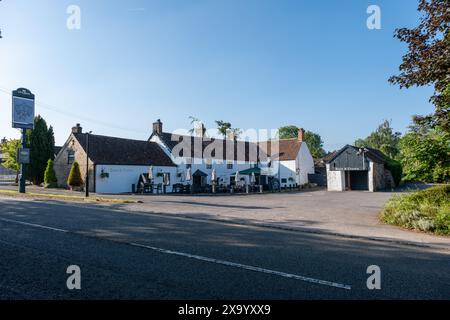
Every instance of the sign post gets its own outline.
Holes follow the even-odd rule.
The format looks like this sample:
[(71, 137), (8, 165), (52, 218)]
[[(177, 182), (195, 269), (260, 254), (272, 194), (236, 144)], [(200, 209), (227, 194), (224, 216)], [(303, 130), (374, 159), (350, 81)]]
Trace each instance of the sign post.
[(26, 129), (34, 129), (35, 105), (35, 97), (30, 90), (24, 88), (20, 88), (12, 92), (12, 128), (22, 129), (22, 149), (19, 150), (18, 160), (21, 165), (19, 188), (19, 193), (26, 193), (26, 180), (27, 166), (30, 162), (30, 149), (27, 148), (26, 137)]

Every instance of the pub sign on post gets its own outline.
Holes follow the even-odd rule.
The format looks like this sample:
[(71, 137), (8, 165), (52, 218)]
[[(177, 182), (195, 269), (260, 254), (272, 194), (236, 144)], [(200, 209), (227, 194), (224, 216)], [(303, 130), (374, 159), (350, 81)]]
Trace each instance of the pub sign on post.
[(34, 129), (35, 105), (35, 96), (28, 89), (22, 88), (13, 91), (12, 100), (12, 127), (20, 129)]

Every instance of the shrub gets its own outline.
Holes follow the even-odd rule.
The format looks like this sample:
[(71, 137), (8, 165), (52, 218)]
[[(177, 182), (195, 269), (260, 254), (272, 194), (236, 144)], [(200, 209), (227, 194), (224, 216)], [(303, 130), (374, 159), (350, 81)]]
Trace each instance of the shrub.
[(71, 168), (68, 179), (67, 184), (71, 187), (80, 187), (83, 185), (83, 181), (81, 175), (79, 166), (78, 162), (74, 161)]
[(387, 223), (404, 227), (409, 229), (413, 229), (428, 232), (433, 232), (440, 235), (450, 235), (450, 185), (438, 186), (421, 191), (417, 191), (394, 197), (386, 204), (381, 217), (383, 221)]
[(53, 188), (57, 187), (57, 179), (56, 174), (54, 170), (54, 164), (53, 160), (49, 159), (47, 163), (47, 166), (44, 175), (44, 179), (45, 187), (48, 188)]

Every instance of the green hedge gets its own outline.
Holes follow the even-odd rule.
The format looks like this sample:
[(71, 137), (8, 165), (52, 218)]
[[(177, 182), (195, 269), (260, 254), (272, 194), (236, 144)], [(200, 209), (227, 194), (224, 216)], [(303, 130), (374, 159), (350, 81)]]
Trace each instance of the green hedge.
[(399, 185), (402, 179), (403, 171), (402, 166), (400, 162), (387, 157), (385, 159), (385, 168), (390, 171), (393, 177), (394, 181), (397, 187)]
[(68, 179), (67, 184), (71, 187), (79, 187), (83, 185), (83, 181), (81, 175), (79, 165), (76, 161), (74, 161), (71, 168)]
[(54, 164), (53, 160), (49, 159), (47, 163), (47, 166), (44, 175), (44, 179), (45, 187), (48, 188), (53, 188), (57, 187), (57, 179), (56, 174), (54, 170)]
[(387, 223), (411, 229), (428, 232), (432, 232), (439, 235), (450, 235), (450, 185), (443, 185), (430, 188), (426, 190), (412, 192), (392, 198), (385, 206), (381, 216), (382, 220)]

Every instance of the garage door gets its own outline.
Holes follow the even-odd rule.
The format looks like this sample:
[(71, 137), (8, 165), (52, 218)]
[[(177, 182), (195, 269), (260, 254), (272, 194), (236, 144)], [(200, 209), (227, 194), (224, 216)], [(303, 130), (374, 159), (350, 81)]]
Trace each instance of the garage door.
[(350, 177), (351, 183), (350, 181), (351, 189), (354, 190), (368, 190), (368, 172), (366, 171), (350, 171)]

